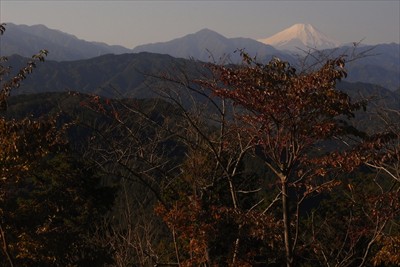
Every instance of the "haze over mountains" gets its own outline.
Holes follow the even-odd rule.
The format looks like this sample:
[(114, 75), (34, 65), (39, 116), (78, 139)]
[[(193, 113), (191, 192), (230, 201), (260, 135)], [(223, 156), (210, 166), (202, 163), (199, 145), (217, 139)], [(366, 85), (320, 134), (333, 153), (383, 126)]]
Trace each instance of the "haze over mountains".
[(288, 55), (287, 51), (298, 52), (302, 49), (314, 48), (319, 50), (339, 47), (340, 43), (329, 37), (310, 24), (296, 24), (272, 36), (257, 40), (246, 38), (229, 38), (209, 29), (205, 29), (168, 41), (140, 45), (134, 48), (129, 48), (115, 45), (111, 46), (104, 43), (87, 41), (79, 39), (73, 35), (58, 30), (50, 29), (43, 25), (36, 25), (30, 26), (7, 23), (6, 32), (1, 38), (0, 47), (1, 55), (8, 56), (14, 54), (25, 56), (30, 56), (41, 49), (46, 49), (50, 51), (48, 59), (60, 61), (84, 59), (107, 54), (119, 54), (137, 52), (149, 52), (167, 54), (175, 57), (192, 58), (203, 61), (210, 61), (212, 56), (216, 60), (221, 59), (238, 58), (233, 52), (238, 49), (244, 49), (252, 55), (257, 55), (260, 60), (274, 56), (287, 59)]
[[(9, 56), (15, 54), (28, 58), (42, 49), (47, 49), (49, 53), (47, 61), (66, 61), (85, 60), (108, 54), (120, 55), (121, 54), (146, 52), (170, 55), (175, 58), (193, 59), (206, 62), (214, 61), (218, 63), (240, 63), (240, 54), (233, 52), (238, 49), (243, 49), (252, 56), (256, 56), (259, 61), (266, 62), (275, 57), (288, 61), (295, 65), (299, 62), (299, 58), (294, 55), (300, 52), (299, 48), (305, 49), (314, 48), (319, 49), (328, 48), (323, 53), (335, 56), (354, 53), (371, 55), (357, 60), (347, 65), (349, 72), (348, 82), (366, 82), (380, 85), (393, 91), (400, 89), (400, 44), (382, 44), (374, 46), (361, 46), (354, 51), (354, 46), (339, 46), (338, 42), (328, 37), (313, 26), (308, 24), (297, 24), (277, 34), (259, 41), (248, 38), (229, 38), (209, 29), (205, 29), (165, 42), (141, 45), (131, 49), (120, 46), (111, 46), (103, 43), (81, 40), (70, 34), (48, 28), (43, 25), (26, 26), (7, 23), (5, 33), (1, 36), (0, 49), (0, 56)], [(138, 56), (136, 60), (144, 60), (138, 66), (145, 66), (146, 59)], [(44, 65), (54, 64), (55, 70), (63, 64), (50, 63), (48, 62)], [(80, 66), (87, 64), (91, 65), (90, 61), (81, 61)], [(155, 59), (155, 57), (149, 57), (148, 62)], [(111, 55), (110, 62), (116, 62)], [(60, 81), (53, 82), (60, 85)], [(119, 60), (122, 58), (113, 56)], [(66, 76), (61, 79), (68, 79)], [(128, 73), (123, 74), (128, 77)]]

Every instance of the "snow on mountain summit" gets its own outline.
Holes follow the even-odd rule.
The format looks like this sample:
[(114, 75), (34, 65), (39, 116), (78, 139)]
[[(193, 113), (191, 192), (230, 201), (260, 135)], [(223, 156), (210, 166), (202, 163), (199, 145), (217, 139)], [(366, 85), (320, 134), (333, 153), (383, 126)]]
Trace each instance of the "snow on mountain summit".
[(296, 24), (270, 37), (263, 39), (259, 39), (260, 42), (271, 45), (278, 49), (285, 50), (299, 51), (299, 49), (303, 50), (314, 49), (324, 49), (338, 47), (340, 43), (332, 39), (314, 27), (310, 24)]

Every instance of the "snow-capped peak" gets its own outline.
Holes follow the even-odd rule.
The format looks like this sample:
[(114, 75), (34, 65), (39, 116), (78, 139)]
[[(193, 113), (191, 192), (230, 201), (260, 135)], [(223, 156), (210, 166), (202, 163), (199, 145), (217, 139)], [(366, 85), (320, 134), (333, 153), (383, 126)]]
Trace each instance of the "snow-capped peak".
[(276, 48), (286, 50), (296, 50), (303, 49), (301, 50), (316, 49), (324, 49), (338, 47), (340, 43), (330, 38), (326, 35), (314, 27), (310, 24), (296, 24), (270, 37), (258, 40), (260, 42), (274, 46)]

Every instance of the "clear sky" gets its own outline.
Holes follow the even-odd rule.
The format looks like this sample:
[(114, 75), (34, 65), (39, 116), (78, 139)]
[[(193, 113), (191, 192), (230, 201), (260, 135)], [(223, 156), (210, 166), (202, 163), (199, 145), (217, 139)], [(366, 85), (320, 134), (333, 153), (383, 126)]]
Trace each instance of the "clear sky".
[(227, 37), (247, 37), (255, 39), (266, 38), (296, 23), (309, 23), (333, 39), (346, 43), (364, 39), (363, 43), (367, 44), (388, 43), (393, 42), (400, 43), (400, 0), (388, 1), (383, 0), (377, 1), (339, 1), (206, 1), (202, 0), (182, 1), (94, 1), (62, 0), (40, 1), (0, 0), (0, 21), (31, 25), (38, 24), (43, 24), (50, 28), (66, 32), (88, 41), (99, 41), (111, 44), (117, 44), (132, 48), (138, 45), (147, 43), (167, 41), (207, 28), (218, 32)]

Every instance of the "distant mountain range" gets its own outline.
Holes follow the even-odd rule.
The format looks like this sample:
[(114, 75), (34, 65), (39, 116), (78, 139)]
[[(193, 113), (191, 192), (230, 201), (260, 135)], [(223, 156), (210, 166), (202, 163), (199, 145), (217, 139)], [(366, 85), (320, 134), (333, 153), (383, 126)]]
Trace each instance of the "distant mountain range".
[(241, 62), (240, 53), (235, 53), (233, 52), (239, 49), (243, 49), (250, 54), (256, 56), (261, 61), (268, 61), (274, 56), (288, 61), (293, 60), (293, 57), (286, 53), (280, 51), (269, 45), (264, 44), (249, 38), (227, 38), (216, 32), (208, 29), (204, 29), (192, 34), (190, 34), (180, 38), (174, 39), (170, 41), (151, 44), (147, 44), (135, 47), (132, 52), (148, 52), (166, 54), (180, 58), (194, 58), (201, 61), (212, 61), (229, 63), (231, 62), (236, 63)]
[(233, 53), (239, 49), (243, 49), (251, 55), (256, 55), (261, 61), (269, 60), (275, 56), (287, 60), (294, 59), (288, 54), (280, 51), (270, 46), (249, 38), (227, 38), (218, 33), (208, 29), (204, 29), (192, 34), (167, 42), (163, 42), (152, 44), (141, 45), (133, 49), (129, 49), (121, 46), (110, 46), (103, 43), (91, 42), (79, 39), (72, 35), (56, 30), (50, 29), (43, 25), (36, 25), (32, 26), (22, 25), (16, 25), (12, 23), (7, 23), (5, 33), (1, 38), (0, 47), (1, 55), (7, 56), (15, 54), (29, 57), (42, 49), (46, 49), (50, 52), (48, 58), (49, 60), (64, 61), (86, 59), (106, 54), (116, 54), (146, 52), (165, 54), (180, 58), (191, 58), (202, 61), (230, 62), (236, 63), (240, 61), (240, 53)]
[[(354, 52), (354, 47), (346, 46), (335, 47), (339, 44), (325, 35), (309, 24), (297, 24), (269, 38), (259, 40), (276, 45), (276, 47), (248, 38), (227, 38), (217, 32), (207, 29), (202, 30), (170, 41), (141, 45), (131, 49), (120, 46), (112, 46), (102, 43), (81, 40), (74, 36), (57, 30), (50, 29), (43, 25), (26, 26), (7, 23), (5, 33), (0, 38), (0, 56), (7, 56), (17, 54), (28, 58), (42, 49), (46, 49), (50, 52), (46, 60), (63, 61), (71, 61), (89, 59), (108, 54), (118, 55), (145, 52), (164, 54), (177, 58), (193, 59), (206, 62), (229, 63), (238, 63), (241, 59), (237, 49), (243, 49), (252, 56), (257, 56), (257, 61), (266, 62), (275, 57), (291, 62), (295, 66), (299, 66), (299, 58), (295, 56), (296, 52), (284, 50), (291, 45), (307, 47), (332, 47), (331, 49), (327, 49), (316, 52), (313, 56), (318, 57), (321, 53), (327, 55), (334, 56), (357, 53), (362, 54), (367, 50), (368, 57), (364, 57), (348, 64), (349, 76), (347, 81), (374, 83), (385, 87), (393, 91), (400, 88), (400, 44), (382, 44), (374, 46), (365, 46), (357, 47)], [(79, 64), (91, 64), (90, 60)], [(97, 66), (92, 66), (94, 73)], [(56, 64), (48, 62), (44, 65)]]

